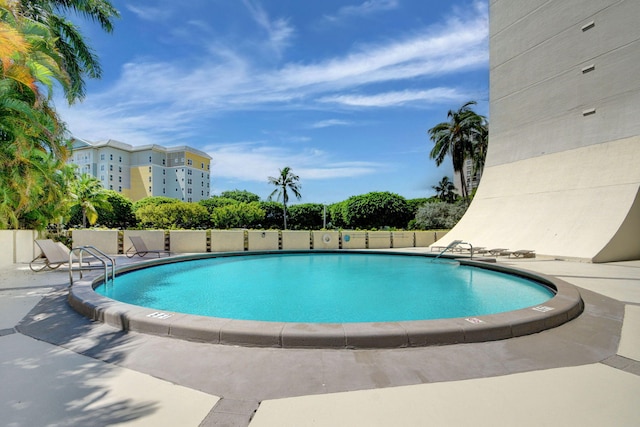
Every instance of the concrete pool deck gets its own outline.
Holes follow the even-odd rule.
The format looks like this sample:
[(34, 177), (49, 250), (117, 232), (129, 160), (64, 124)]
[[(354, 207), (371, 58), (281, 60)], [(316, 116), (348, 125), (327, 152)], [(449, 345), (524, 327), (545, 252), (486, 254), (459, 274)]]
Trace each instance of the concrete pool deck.
[(66, 304), (68, 276), (64, 271), (34, 274), (23, 264), (0, 270), (0, 379), (0, 416), (7, 425), (122, 425), (247, 426), (251, 420), (251, 426), (324, 425), (476, 425), (600, 425), (640, 426), (640, 406), (636, 405), (640, 389), (640, 261), (595, 264), (538, 259), (500, 260), (506, 264), (554, 276), (580, 287), (586, 310), (579, 318), (559, 327), (532, 335), (492, 342), (416, 348), (356, 350), (255, 348), (199, 343), (122, 331), (81, 317)]

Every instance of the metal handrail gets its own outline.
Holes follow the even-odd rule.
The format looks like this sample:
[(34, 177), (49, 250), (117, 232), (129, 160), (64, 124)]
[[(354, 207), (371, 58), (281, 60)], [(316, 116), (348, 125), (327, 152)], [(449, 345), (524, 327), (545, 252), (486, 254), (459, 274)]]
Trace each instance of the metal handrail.
[(473, 256), (473, 246), (471, 243), (462, 241), (463, 240), (454, 240), (443, 250), (433, 259), (437, 259), (441, 257), (444, 253), (450, 249), (454, 248), (456, 246), (464, 244), (465, 245), (469, 245), (470, 249), (470, 257), (472, 260)]
[(82, 266), (82, 253), (85, 252), (89, 254), (102, 263), (104, 270), (105, 283), (109, 280), (108, 272), (108, 264), (107, 260), (110, 261), (111, 271), (111, 279), (113, 280), (115, 276), (115, 259), (93, 246), (89, 245), (72, 248), (69, 254), (69, 269), (70, 285), (73, 285), (73, 258), (74, 252), (78, 252), (78, 268), (81, 278), (83, 277)]

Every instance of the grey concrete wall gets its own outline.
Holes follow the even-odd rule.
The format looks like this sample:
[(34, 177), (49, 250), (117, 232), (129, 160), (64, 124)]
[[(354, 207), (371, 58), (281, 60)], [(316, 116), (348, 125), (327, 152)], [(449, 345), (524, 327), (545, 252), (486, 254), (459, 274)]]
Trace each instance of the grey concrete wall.
[(638, 196), (640, 188), (640, 82), (637, 69), (640, 62), (640, 0), (493, 0), (490, 5), (490, 137), (486, 166), (478, 192), (468, 212), (445, 240), (463, 239), (479, 246), (495, 246), (534, 250), (542, 254), (600, 262), (640, 258), (640, 239), (629, 239), (640, 234)]

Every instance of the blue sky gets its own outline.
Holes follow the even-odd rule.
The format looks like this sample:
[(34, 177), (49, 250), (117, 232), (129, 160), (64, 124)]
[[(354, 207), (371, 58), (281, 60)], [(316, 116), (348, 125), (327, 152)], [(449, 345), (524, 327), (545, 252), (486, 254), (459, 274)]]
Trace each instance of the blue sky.
[(164, 0), (112, 1), (121, 14), (112, 34), (104, 34), (96, 25), (81, 23), (84, 35), (101, 59), (103, 79), (88, 81), (86, 100), (69, 107), (57, 99), (58, 110), (73, 136), (92, 141), (113, 139), (132, 144), (190, 145), (212, 155), (212, 193), (236, 189), (247, 190), (266, 198), (273, 189), (266, 180), (287, 165), (300, 177), (303, 197), (300, 202), (332, 203), (372, 191), (391, 191), (410, 199), (434, 195), (433, 187), (444, 175), (453, 176), (450, 161), (437, 168), (428, 155), (433, 144), (425, 131), (446, 118), (447, 110), (459, 108), (466, 101), (477, 100), (476, 112), (488, 115), (489, 70), (488, 51), (488, 8), (486, 0), (334, 0), (312, 1), (288, 0), (191, 0), (179, 2)]

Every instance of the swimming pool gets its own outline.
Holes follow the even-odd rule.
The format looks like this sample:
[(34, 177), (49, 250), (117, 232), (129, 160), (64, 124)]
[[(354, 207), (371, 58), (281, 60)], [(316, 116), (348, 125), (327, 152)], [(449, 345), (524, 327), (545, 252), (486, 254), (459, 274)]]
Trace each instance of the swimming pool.
[[(561, 325), (578, 316), (584, 307), (580, 294), (575, 287), (559, 279), (496, 264), (467, 260), (434, 260), (431, 254), (375, 251), (283, 251), (198, 254), (156, 259), (118, 267), (114, 285), (108, 285), (100, 292), (104, 279), (98, 271), (72, 284), (68, 298), (70, 305), (80, 313), (120, 329), (218, 344), (279, 347), (330, 348), (392, 348), (477, 342), (504, 339), (538, 332)], [(445, 305), (439, 297), (427, 296), (426, 288), (435, 287), (443, 294), (455, 294), (460, 287), (471, 293), (493, 295), (488, 299), (503, 303), (504, 288), (495, 284), (504, 279), (520, 290), (530, 288), (543, 292), (532, 300), (515, 298), (520, 306), (485, 309), (485, 303), (461, 303), (457, 297), (452, 297), (453, 304), (471, 311), (428, 314), (424, 312), (425, 300), (438, 307)], [(197, 288), (191, 288), (191, 279), (177, 286), (171, 285), (165, 277), (196, 272), (220, 292), (224, 285), (231, 286), (222, 294), (205, 298)], [(251, 313), (217, 311), (208, 315), (191, 314), (196, 304), (186, 298), (190, 294), (205, 302), (203, 306), (217, 306), (216, 310), (234, 307), (252, 306)], [(257, 315), (256, 307), (264, 309), (269, 316), (277, 312), (270, 304), (285, 301), (284, 295), (290, 299), (289, 305), (276, 318)], [(365, 294), (355, 294), (345, 309), (338, 309), (343, 298), (339, 292), (365, 288)], [(282, 273), (274, 280), (282, 288), (277, 290), (262, 286), (268, 270)], [(345, 273), (335, 266), (335, 261), (348, 264), (355, 260), (360, 266), (348, 274), (349, 280), (343, 281)], [(344, 313), (361, 315), (368, 310), (352, 308), (359, 302), (375, 302), (367, 317), (345, 317)], [(458, 284), (431, 283), (436, 275), (458, 276)], [(317, 267), (283, 266), (283, 262), (299, 262), (308, 256)], [(321, 301), (326, 310), (298, 305), (303, 300)], [(221, 272), (238, 266), (245, 277)], [(373, 281), (385, 284), (384, 295), (371, 287)], [(122, 295), (131, 291), (144, 301), (129, 300)], [(374, 278), (366, 277), (365, 272), (376, 271), (372, 266), (383, 267)], [(400, 298), (399, 287), (411, 288), (413, 293)], [(327, 260), (336, 256), (330, 269), (320, 268)], [(329, 292), (326, 287), (330, 282), (343, 284)], [(371, 312), (376, 316), (390, 307), (395, 309), (381, 317), (370, 317)], [(162, 299), (184, 304), (180, 306), (163, 305)], [(245, 298), (250, 295), (254, 298), (259, 294), (263, 295), (251, 304)], [(167, 295), (159, 299), (154, 291), (159, 289)], [(312, 297), (300, 297), (303, 290), (311, 293)], [(277, 261), (267, 269), (266, 260)], [(265, 296), (273, 297), (271, 302), (259, 299)], [(251, 282), (251, 292), (246, 292), (247, 281)], [(421, 307), (418, 315), (411, 306)], [(338, 297), (328, 301), (324, 298), (333, 295)], [(286, 284), (284, 277), (295, 279)], [(491, 279), (475, 280), (486, 275)], [(314, 317), (303, 317), (311, 312)], [(319, 312), (328, 317), (317, 317)]]
[(335, 323), (412, 321), (488, 315), (515, 310), (544, 303), (556, 295), (551, 289), (533, 280), (449, 261), (430, 258), (373, 253), (285, 253), (209, 258), (162, 265), (121, 275), (115, 282), (98, 286), (96, 292), (109, 298), (135, 305), (168, 311), (213, 317), (278, 322)]

